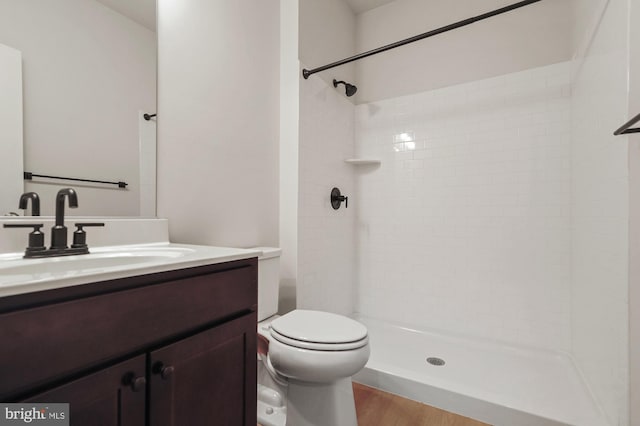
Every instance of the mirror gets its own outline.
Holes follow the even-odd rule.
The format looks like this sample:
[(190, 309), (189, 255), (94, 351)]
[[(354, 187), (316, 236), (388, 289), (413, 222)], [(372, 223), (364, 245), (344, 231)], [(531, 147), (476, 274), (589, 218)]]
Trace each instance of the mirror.
[[(42, 215), (54, 215), (55, 195), (60, 188), (71, 187), (77, 190), (79, 207), (67, 213), (82, 216), (155, 216), (155, 117), (145, 121), (143, 114), (156, 114), (156, 57), (155, 0), (0, 0), (0, 43), (20, 52), (22, 57), (22, 96), (24, 171), (37, 175), (84, 179), (116, 183), (69, 181), (39, 176), (22, 182), (24, 190), (37, 192), (40, 196)], [(30, 214), (18, 209), (18, 198), (9, 202), (19, 214)], [(12, 159), (0, 158), (1, 168)], [(126, 188), (119, 188), (117, 182), (126, 182)], [(6, 78), (0, 69), (0, 79)]]

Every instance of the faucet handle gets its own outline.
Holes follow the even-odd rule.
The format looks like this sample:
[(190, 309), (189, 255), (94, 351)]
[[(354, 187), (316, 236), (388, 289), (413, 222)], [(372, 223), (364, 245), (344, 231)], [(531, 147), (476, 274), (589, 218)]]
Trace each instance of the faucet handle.
[(44, 226), (43, 224), (4, 224), (3, 227), (6, 228), (33, 228), (33, 232), (29, 233), (28, 246), (25, 251), (25, 257), (34, 257), (33, 255), (46, 250), (44, 243), (44, 233), (40, 232), (40, 228)]
[(80, 223), (75, 223), (74, 226), (75, 226), (80, 230), (82, 230), (83, 227), (101, 227), (105, 226), (105, 223), (91, 222), (82, 222)]
[(87, 248), (86, 239), (86, 231), (82, 228), (87, 227), (102, 227), (106, 224), (103, 223), (91, 222), (87, 222), (83, 223), (76, 223), (74, 224), (77, 228), (73, 235), (73, 243), (71, 248)]

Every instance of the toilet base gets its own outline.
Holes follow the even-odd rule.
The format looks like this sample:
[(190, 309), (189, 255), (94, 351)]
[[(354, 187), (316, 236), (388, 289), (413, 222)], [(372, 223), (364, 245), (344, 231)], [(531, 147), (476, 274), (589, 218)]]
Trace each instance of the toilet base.
[(258, 364), (258, 423), (267, 426), (357, 426), (357, 422), (351, 377), (344, 378), (332, 383), (323, 384), (313, 383), (303, 383), (290, 380), (288, 386), (284, 387), (274, 382), (261, 361)]
[(258, 400), (257, 405), (257, 415), (258, 423), (262, 426), (286, 426), (286, 420), (287, 416), (286, 412), (286, 408), (282, 407), (274, 407), (262, 401)]
[(286, 405), (288, 386), (282, 386), (273, 380), (266, 368), (263, 361), (258, 357), (257, 373), (258, 381), (257, 408), (257, 416), (258, 424), (265, 426), (286, 426), (286, 422), (287, 412)]
[(357, 426), (357, 422), (351, 377), (347, 377), (332, 383), (325, 384), (291, 381), (289, 385), (287, 405), (287, 426)]

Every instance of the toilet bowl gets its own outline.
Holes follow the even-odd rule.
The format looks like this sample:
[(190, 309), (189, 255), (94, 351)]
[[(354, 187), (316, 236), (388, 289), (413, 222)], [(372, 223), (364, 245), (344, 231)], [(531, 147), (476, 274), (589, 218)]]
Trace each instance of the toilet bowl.
[[(357, 422), (351, 380), (351, 376), (363, 368), (369, 357), (369, 344), (366, 328), (352, 319), (331, 313), (307, 310), (295, 310), (285, 315), (271, 317), (258, 324), (259, 334), (269, 341), (267, 354), (261, 357), (262, 368), (266, 370), (271, 381), (267, 385), (263, 373), (258, 375), (263, 378), (260, 384), (258, 421), (265, 426), (356, 426)], [(263, 395), (276, 392), (281, 403), (271, 407)], [(281, 423), (274, 422), (274, 414), (279, 415)]]
[(295, 310), (274, 320), (270, 328), (269, 358), (274, 369), (282, 376), (299, 381), (319, 383), (330, 383), (342, 378), (351, 376), (363, 368), (369, 358), (369, 346), (366, 328), (358, 322), (340, 315), (325, 312), (306, 310)]
[(261, 353), (258, 357), (258, 422), (265, 426), (357, 426), (357, 422), (351, 381), (351, 377), (365, 366), (370, 354), (368, 335), (366, 327), (353, 319), (327, 312), (298, 309), (281, 316), (275, 315), (273, 297), (275, 292), (277, 308), (277, 286), (271, 280), (279, 281), (274, 264), (280, 253), (279, 249), (256, 248), (264, 253), (259, 259), (259, 278), (258, 282), (259, 314), (258, 333), (268, 346), (263, 343)]

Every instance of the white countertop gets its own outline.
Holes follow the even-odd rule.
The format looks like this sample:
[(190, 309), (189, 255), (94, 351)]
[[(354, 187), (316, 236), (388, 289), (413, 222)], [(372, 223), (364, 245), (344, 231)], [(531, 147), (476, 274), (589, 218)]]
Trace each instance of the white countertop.
[(22, 259), (23, 253), (10, 253), (0, 254), (0, 297), (36, 292), (134, 276), (214, 264), (260, 256), (261, 252), (257, 250), (165, 243), (113, 246), (90, 248), (91, 254), (33, 259)]

